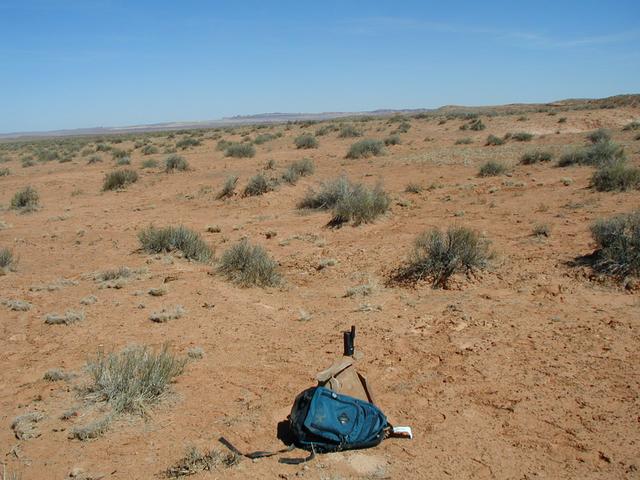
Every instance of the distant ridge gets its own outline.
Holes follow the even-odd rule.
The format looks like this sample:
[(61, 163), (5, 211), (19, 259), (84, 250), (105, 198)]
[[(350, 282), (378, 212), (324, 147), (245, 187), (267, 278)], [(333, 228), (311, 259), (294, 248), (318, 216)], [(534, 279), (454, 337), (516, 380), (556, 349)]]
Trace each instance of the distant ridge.
[(556, 108), (561, 109), (584, 108), (612, 108), (624, 106), (640, 107), (640, 94), (624, 94), (598, 99), (568, 99), (546, 103), (518, 103), (494, 106), (467, 106), (449, 105), (431, 109), (424, 108), (410, 109), (382, 109), (359, 112), (286, 113), (279, 112), (227, 117), (216, 120), (193, 122), (171, 122), (118, 127), (99, 127), (33, 132), (26, 132), (0, 133), (0, 140), (23, 138), (38, 138), (72, 136), (93, 136), (178, 130), (216, 128), (241, 125), (282, 123), (298, 121), (318, 121), (342, 118), (370, 116), (389, 116), (401, 114), (414, 114), (427, 113), (433, 115), (463, 112), (486, 114), (498, 112), (505, 114), (526, 111), (533, 111), (540, 108)]

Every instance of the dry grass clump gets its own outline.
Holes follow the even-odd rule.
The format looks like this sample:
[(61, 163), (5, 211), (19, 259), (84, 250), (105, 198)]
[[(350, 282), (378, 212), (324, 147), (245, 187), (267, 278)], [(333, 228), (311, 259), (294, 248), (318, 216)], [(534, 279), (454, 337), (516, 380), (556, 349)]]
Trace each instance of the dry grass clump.
[(1, 168), (0, 171), (0, 176), (7, 176), (11, 174), (11, 172), (9, 168)]
[(201, 141), (199, 139), (192, 137), (185, 137), (176, 142), (176, 148), (178, 148), (182, 150), (185, 150), (189, 148), (201, 145)]
[(204, 263), (209, 262), (213, 256), (213, 251), (202, 239), (198, 233), (183, 226), (158, 228), (151, 225), (139, 232), (138, 236), (142, 249), (149, 253), (159, 253), (175, 251), (180, 251), (188, 259)]
[(510, 135), (510, 138), (517, 141), (524, 142), (532, 140), (534, 136), (533, 134), (526, 132), (517, 132)]
[(120, 289), (134, 276), (139, 278), (141, 275), (147, 273), (147, 269), (144, 268), (140, 269), (134, 269), (124, 266), (116, 269), (107, 270), (96, 273), (93, 277), (94, 281), (100, 283), (100, 288), (109, 288)]
[(184, 315), (185, 311), (184, 307), (180, 305), (176, 305), (175, 307), (171, 308), (164, 308), (157, 312), (153, 312), (149, 317), (150, 320), (157, 323), (165, 323), (171, 320), (179, 319)]
[(599, 142), (611, 142), (611, 136), (609, 132), (602, 128), (600, 128), (588, 134), (586, 138), (592, 143), (595, 144)]
[(240, 158), (247, 158), (255, 156), (255, 148), (252, 144), (248, 143), (233, 143), (226, 146), (225, 152), (225, 156), (229, 157)]
[(0, 274), (4, 274), (11, 270), (15, 268), (16, 260), (12, 251), (8, 247), (0, 248)]
[(185, 171), (189, 169), (189, 165), (186, 159), (178, 154), (173, 154), (168, 156), (165, 160), (165, 172), (170, 173), (177, 171)]
[(297, 149), (313, 149), (318, 147), (318, 142), (315, 136), (310, 134), (302, 134), (294, 139), (294, 143)]
[(68, 373), (63, 370), (58, 368), (48, 370), (43, 376), (43, 379), (50, 382), (55, 382), (59, 381), (68, 380), (72, 375)]
[(469, 137), (465, 137), (455, 141), (455, 145), (465, 145), (472, 144), (473, 142), (473, 140)]
[(227, 198), (233, 196), (235, 192), (235, 189), (237, 185), (239, 177), (236, 175), (228, 175), (226, 179), (220, 192), (218, 193), (217, 198), (220, 199)]
[(406, 185), (405, 190), (406, 193), (412, 193), (417, 194), (421, 193), (424, 189), (424, 187), (420, 184), (412, 182), (410, 182), (410, 183)]
[(479, 170), (479, 176), (482, 177), (497, 176), (506, 173), (507, 169), (506, 165), (499, 161), (489, 160), (482, 165)]
[(142, 162), (141, 167), (141, 168), (145, 169), (152, 168), (157, 168), (159, 164), (157, 160), (153, 159), (146, 159)]
[(45, 320), (45, 324), (52, 325), (69, 325), (81, 321), (85, 320), (85, 315), (83, 311), (67, 310), (64, 314), (60, 314), (54, 313), (46, 315)]
[(285, 171), (282, 176), (283, 180), (291, 184), (295, 184), (299, 178), (313, 174), (315, 170), (315, 166), (313, 160), (306, 158), (300, 160), (292, 162)]
[(243, 239), (223, 253), (218, 266), (218, 272), (225, 276), (229, 280), (243, 287), (256, 286), (264, 287), (269, 286), (276, 286), (282, 281), (278, 269), (278, 264), (270, 258), (266, 250), (262, 246), (250, 244), (247, 239)]
[(216, 450), (211, 450), (202, 454), (196, 447), (190, 447), (186, 449), (184, 457), (179, 460), (172, 466), (167, 469), (164, 473), (167, 478), (180, 478), (186, 476), (191, 476), (203, 471), (207, 471), (211, 472), (221, 466), (230, 467), (237, 465), (242, 460), (240, 456), (232, 452), (224, 454)]
[(261, 173), (259, 173), (254, 176), (250, 178), (248, 182), (243, 191), (243, 196), (259, 196), (273, 190), (274, 186), (272, 182), (264, 175)]
[(105, 417), (93, 421), (83, 426), (77, 426), (71, 429), (67, 438), (83, 441), (91, 440), (103, 436), (108, 430), (113, 420), (113, 415), (106, 415)]
[(384, 145), (382, 141), (371, 139), (366, 139), (355, 143), (352, 145), (346, 155), (346, 158), (353, 159), (363, 158), (367, 158), (373, 156), (378, 156), (384, 154)]
[(182, 373), (186, 364), (186, 359), (177, 358), (166, 345), (157, 352), (143, 346), (130, 346), (117, 353), (105, 354), (101, 352), (88, 362), (87, 368), (91, 381), (84, 389), (85, 399), (94, 402), (106, 402), (116, 414), (123, 413), (146, 414), (151, 406), (157, 403), (166, 395), (169, 385), (173, 379)]
[(530, 151), (523, 154), (520, 160), (520, 164), (527, 165), (534, 164), (542, 162), (548, 162), (552, 160), (553, 156), (550, 152), (546, 151), (536, 150), (534, 151)]
[(627, 160), (626, 158), (623, 147), (609, 140), (608, 137), (604, 137), (598, 135), (594, 138), (604, 138), (594, 142), (590, 145), (577, 150), (572, 151), (562, 155), (557, 166), (564, 167), (575, 165), (589, 165), (599, 167)]
[(551, 229), (549, 225), (545, 223), (543, 224), (538, 224), (534, 226), (533, 231), (533, 235), (539, 237), (549, 237), (551, 233)]
[(627, 165), (625, 161), (619, 161), (605, 165), (596, 170), (592, 176), (590, 185), (598, 191), (623, 191), (640, 188), (640, 168)]
[(340, 129), (338, 136), (340, 138), (351, 138), (358, 137), (362, 136), (362, 132), (354, 127), (353, 125), (343, 125)]
[(625, 125), (622, 130), (625, 131), (631, 131), (640, 130), (640, 121), (636, 120), (633, 121)]
[(397, 145), (401, 144), (401, 139), (399, 135), (397, 134), (393, 134), (385, 138), (384, 142), (385, 146), (390, 146)]
[(435, 229), (420, 234), (415, 240), (413, 249), (410, 255), (408, 265), (400, 269), (394, 279), (404, 282), (414, 282), (424, 279), (430, 279), (434, 288), (446, 287), (449, 279), (454, 273), (471, 271), (484, 268), (489, 260), (488, 242), (475, 232), (465, 227), (453, 226), (445, 232)]
[(36, 412), (30, 412), (16, 417), (11, 424), (11, 429), (13, 430), (15, 437), (19, 440), (25, 440), (38, 437), (40, 434), (37, 429), (36, 424), (45, 418), (41, 412), (34, 411)]
[(138, 174), (134, 170), (126, 169), (111, 172), (106, 175), (104, 180), (102, 189), (104, 191), (122, 189), (138, 180)]
[(160, 153), (158, 147), (154, 145), (149, 144), (142, 147), (141, 152), (144, 155), (148, 155)]
[(505, 144), (505, 140), (492, 134), (487, 137), (485, 144), (487, 146), (497, 146)]
[(28, 311), (32, 308), (32, 304), (30, 302), (17, 299), (4, 299), (0, 300), (0, 304), (4, 305), (12, 311), (19, 311), (23, 312)]
[(598, 247), (594, 266), (596, 270), (620, 277), (629, 275), (640, 276), (640, 210), (629, 214), (624, 214), (596, 221), (591, 227), (591, 234)]
[(87, 161), (88, 164), (92, 164), (101, 163), (103, 160), (101, 156), (96, 154), (90, 156)]
[(17, 192), (16, 192), (12, 198), (10, 205), (12, 209), (18, 210), (22, 213), (34, 212), (39, 206), (39, 194), (32, 186), (27, 186)]

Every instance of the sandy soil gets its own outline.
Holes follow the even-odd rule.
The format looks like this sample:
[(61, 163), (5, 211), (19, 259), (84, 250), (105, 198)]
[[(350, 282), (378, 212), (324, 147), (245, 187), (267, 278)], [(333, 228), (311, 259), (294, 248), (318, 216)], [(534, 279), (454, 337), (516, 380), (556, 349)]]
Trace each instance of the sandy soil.
[[(393, 423), (412, 426), (415, 440), (387, 440), (375, 449), (324, 455), (304, 466), (281, 465), (275, 457), (199, 474), (195, 478), (427, 478), (431, 479), (640, 478), (640, 354), (640, 295), (613, 283), (598, 281), (587, 267), (572, 267), (571, 261), (594, 250), (588, 227), (594, 219), (640, 207), (640, 192), (599, 193), (588, 188), (592, 167), (517, 166), (521, 153), (538, 146), (556, 153), (584, 142), (584, 133), (600, 126), (610, 128), (634, 164), (640, 164), (640, 142), (620, 127), (640, 116), (638, 107), (567, 112), (564, 125), (545, 113), (529, 113), (523, 122), (514, 115), (482, 118), (488, 129), (480, 132), (459, 131), (460, 121), (414, 120), (401, 145), (388, 147), (386, 156), (347, 161), (343, 156), (354, 139), (338, 139), (335, 132), (319, 138), (319, 149), (295, 150), (293, 137), (316, 128), (273, 126), (285, 136), (258, 146), (254, 159), (226, 159), (211, 140), (184, 153), (192, 168), (190, 172), (167, 174), (159, 169), (139, 170), (143, 158), (165, 158), (132, 153), (132, 166), (142, 178), (122, 192), (101, 192), (103, 175), (114, 168), (113, 160), (87, 166), (86, 159), (21, 168), (17, 158), (5, 164), (13, 173), (0, 179), (0, 203), (7, 207), (14, 192), (30, 183), (40, 192), (42, 209), (26, 216), (7, 209), (1, 212), (0, 246), (8, 246), (20, 257), (17, 270), (0, 277), (0, 298), (28, 300), (34, 307), (19, 313), (0, 306), (0, 454), (10, 470), (21, 472), (23, 479), (61, 479), (80, 468), (88, 478), (154, 479), (181, 457), (185, 447), (221, 448), (217, 440), (222, 434), (243, 450), (282, 448), (276, 436), (277, 423), (285, 419), (295, 395), (312, 384), (314, 373), (329, 366), (342, 349), (341, 331), (353, 324), (358, 328), (357, 348), (365, 354), (363, 366), (383, 409)], [(167, 341), (181, 356), (197, 345), (205, 351), (203, 359), (191, 362), (173, 386), (173, 395), (151, 412), (150, 418), (123, 417), (101, 438), (84, 442), (66, 438), (71, 427), (90, 421), (92, 409), (82, 408), (78, 417), (60, 421), (61, 412), (82, 404), (74, 388), (86, 381), (82, 366), (99, 350), (114, 351), (133, 343), (160, 346)], [(279, 264), (286, 282), (282, 288), (238, 288), (212, 272), (213, 267), (170, 256), (139, 253), (137, 230), (149, 224), (160, 226), (182, 224), (200, 232), (218, 255), (243, 236), (266, 247)], [(406, 258), (415, 235), (431, 227), (446, 227), (456, 223), (482, 231), (491, 241), (495, 257), (488, 269), (472, 277), (456, 276), (449, 290), (435, 290), (425, 283), (412, 288), (387, 285), (386, 279)], [(370, 225), (327, 229), (328, 213), (301, 214), (294, 206), (308, 188), (342, 173), (370, 185), (380, 180), (394, 200), (390, 213)], [(241, 187), (272, 158), (278, 171), (304, 155), (315, 160), (316, 174), (259, 197), (216, 200), (216, 194), (228, 173), (239, 174)], [(117, 289), (100, 289), (91, 273), (121, 266), (148, 269), (148, 274)], [(36, 438), (18, 441), (10, 427), (15, 416), (34, 411), (44, 413)], [(535, 132), (533, 141), (485, 148), (485, 136), (517, 131)], [(511, 176), (478, 178), (478, 166), (490, 158), (513, 164)], [(82, 308), (86, 320), (67, 326), (45, 325), (45, 315)], [(160, 325), (149, 321), (150, 312), (180, 304), (187, 310), (183, 317)], [(368, 137), (382, 138), (397, 126), (380, 119), (362, 125)], [(47, 382), (42, 375), (54, 366), (79, 374), (72, 382)], [(369, 282), (377, 286), (368, 297), (343, 297), (347, 288)], [(417, 195), (403, 192), (408, 182), (438, 186)], [(532, 236), (534, 224), (550, 224), (550, 238)], [(59, 283), (62, 278), (75, 282), (52, 290), (31, 287)], [(165, 285), (167, 296), (147, 296), (147, 289)], [(91, 293), (99, 299), (94, 305), (80, 305), (80, 300)], [(318, 270), (320, 260), (334, 258), (337, 265)], [(472, 145), (454, 145), (456, 138), (472, 137)], [(207, 233), (208, 225), (219, 225), (221, 233)], [(300, 309), (312, 315), (309, 321), (300, 321)], [(116, 146), (131, 149), (131, 141)]]

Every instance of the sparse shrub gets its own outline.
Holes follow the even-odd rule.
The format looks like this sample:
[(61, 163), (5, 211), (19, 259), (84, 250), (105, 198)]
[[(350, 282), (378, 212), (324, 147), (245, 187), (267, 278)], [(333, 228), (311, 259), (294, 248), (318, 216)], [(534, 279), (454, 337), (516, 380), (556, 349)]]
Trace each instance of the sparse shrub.
[(517, 141), (524, 142), (529, 141), (533, 138), (533, 134), (526, 132), (517, 132), (512, 134), (511, 133), (511, 138)]
[(143, 155), (148, 155), (155, 154), (159, 153), (159, 150), (157, 146), (148, 144), (143, 147), (142, 147), (141, 151)]
[(259, 196), (264, 194), (272, 190), (273, 186), (267, 177), (260, 173), (250, 178), (247, 184), (244, 189), (243, 194), (245, 196)]
[(40, 412), (34, 411), (16, 417), (11, 424), (11, 429), (13, 430), (15, 437), (19, 440), (25, 440), (37, 437), (39, 434), (36, 424), (45, 418), (44, 414)]
[(548, 237), (550, 236), (551, 230), (550, 226), (547, 224), (537, 224), (536, 226), (535, 224), (533, 231), (533, 235), (535, 236), (542, 237), (540, 236)]
[(449, 279), (454, 273), (471, 271), (475, 269), (481, 269), (485, 267), (490, 256), (488, 250), (488, 243), (475, 232), (465, 227), (451, 227), (445, 232), (435, 229), (420, 234), (415, 240), (413, 250), (410, 255), (408, 265), (400, 270), (396, 277), (397, 280), (413, 282), (424, 279), (431, 279), (434, 288), (446, 287)]
[(1, 168), (0, 171), (0, 176), (6, 176), (10, 175), (11, 172), (10, 172), (9, 168)]
[(412, 193), (416, 194), (421, 193), (424, 189), (422, 185), (415, 183), (409, 183), (405, 188), (405, 192), (408, 193)]
[(87, 161), (88, 164), (94, 164), (102, 162), (103, 160), (101, 156), (96, 154), (89, 157)]
[(11, 208), (18, 210), (22, 212), (29, 212), (34, 211), (38, 208), (39, 204), (39, 195), (35, 189), (30, 186), (28, 186), (15, 193), (11, 201)]
[(332, 124), (328, 124), (322, 126), (316, 130), (315, 135), (318, 136), (322, 136), (334, 131), (338, 129), (336, 125)]
[(337, 200), (333, 208), (333, 216), (329, 224), (336, 226), (353, 221), (354, 225), (359, 225), (363, 223), (369, 223), (379, 216), (383, 214), (388, 210), (390, 203), (389, 197), (380, 185), (376, 185), (372, 190), (360, 184), (350, 185), (350, 186)]
[(184, 157), (174, 154), (168, 156), (165, 160), (165, 172), (170, 173), (174, 171), (185, 171), (189, 169), (189, 165), (187, 161)]
[(485, 145), (490, 146), (497, 146), (505, 144), (505, 140), (501, 138), (491, 134), (487, 138)]
[(82, 311), (67, 310), (64, 314), (60, 314), (54, 313), (46, 315), (45, 320), (45, 324), (52, 325), (69, 325), (84, 320), (85, 316), (84, 312)]
[(226, 148), (225, 155), (228, 157), (240, 158), (244, 158), (253, 157), (255, 154), (255, 147), (248, 143), (235, 143), (230, 145)]
[(195, 360), (202, 359), (204, 356), (204, 350), (200, 347), (191, 347), (187, 352), (187, 356), (192, 359)]
[(567, 117), (561, 117), (559, 118), (557, 123), (562, 124), (566, 123), (567, 121)]
[(401, 139), (399, 135), (397, 134), (392, 134), (384, 140), (384, 144), (387, 146), (398, 145), (401, 143)]
[(459, 128), (464, 131), (464, 130), (468, 130), (479, 131), (484, 130), (486, 127), (482, 120), (478, 118), (474, 119), (473, 119), (466, 123), (462, 124)]
[(338, 201), (349, 193), (353, 187), (350, 181), (345, 177), (340, 177), (330, 181), (324, 182), (318, 191), (310, 190), (298, 203), (297, 208), (302, 209), (330, 209), (334, 207)]
[(103, 436), (108, 430), (112, 420), (112, 415), (108, 415), (100, 419), (95, 420), (83, 426), (76, 426), (72, 428), (69, 434), (69, 438), (85, 441)]
[(238, 182), (239, 177), (236, 175), (228, 175), (225, 181), (221, 190), (216, 197), (219, 199), (226, 198), (230, 197), (234, 195), (236, 186)]
[(177, 305), (172, 308), (163, 308), (162, 310), (152, 313), (149, 317), (150, 320), (157, 323), (165, 323), (171, 320), (179, 319), (183, 316), (185, 312), (184, 307)]
[(455, 144), (458, 145), (463, 145), (472, 144), (473, 142), (473, 141), (470, 137), (466, 137), (461, 139), (456, 140)]
[(300, 160), (292, 162), (292, 164), (287, 168), (283, 174), (282, 179), (291, 184), (295, 184), (299, 178), (313, 174), (315, 167), (312, 159), (305, 158)]
[(410, 130), (411, 126), (410, 122), (404, 121), (400, 123), (396, 130), (397, 133), (406, 133)]
[(196, 447), (190, 447), (186, 449), (184, 457), (179, 460), (164, 472), (167, 478), (179, 478), (185, 476), (191, 476), (203, 471), (212, 472), (220, 466), (231, 467), (238, 464), (241, 458), (237, 453), (231, 452), (224, 454), (216, 450), (211, 450), (201, 454)]
[(125, 157), (121, 157), (116, 160), (116, 164), (117, 166), (121, 166), (130, 165), (131, 163), (130, 157), (126, 156)]
[(198, 233), (181, 225), (177, 227), (171, 227), (157, 228), (153, 226), (149, 226), (139, 232), (138, 236), (142, 249), (149, 253), (159, 253), (175, 251), (181, 251), (185, 258), (204, 263), (209, 262), (213, 256), (213, 252), (209, 246), (204, 242)]
[(267, 142), (274, 140), (277, 136), (273, 134), (269, 133), (265, 133), (263, 134), (257, 135), (255, 139), (253, 140), (254, 144), (260, 145)]
[[(28, 311), (32, 308), (32, 304), (26, 301), (17, 299), (9, 299), (5, 300), (0, 300), (0, 304), (7, 306), (11, 311), (15, 311), (24, 312)], [(10, 265), (4, 267), (0, 264), (0, 273), (5, 268), (10, 268)], [(2, 261), (2, 252), (0, 249), (0, 262)]]
[(158, 352), (154, 352), (146, 347), (136, 346), (127, 347), (118, 353), (111, 353), (107, 355), (101, 352), (87, 364), (87, 369), (91, 378), (91, 383), (85, 387), (85, 396), (88, 400), (96, 402), (106, 402), (112, 409), (114, 413), (131, 413), (146, 414), (150, 407), (162, 399), (172, 380), (183, 372), (186, 361), (173, 355), (166, 345)]
[(128, 152), (124, 150), (118, 149), (112, 149), (112, 156), (113, 160), (118, 160), (123, 158), (128, 157)]
[(25, 157), (21, 159), (21, 164), (23, 168), (26, 168), (34, 166), (37, 164), (33, 157)]
[(96, 152), (100, 152), (100, 151), (104, 152), (108, 152), (109, 151), (113, 148), (111, 145), (103, 143), (99, 143), (97, 144), (96, 145)]
[(566, 153), (559, 158), (558, 167), (564, 167), (574, 165), (584, 165), (601, 166), (620, 162), (625, 160), (626, 156), (622, 147), (615, 143), (607, 140), (603, 140), (583, 148)]
[(142, 162), (141, 167), (144, 169), (153, 168), (157, 168), (159, 164), (157, 160), (153, 159), (147, 159)]
[(378, 156), (383, 154), (384, 152), (383, 142), (378, 140), (370, 139), (366, 139), (355, 143), (351, 146), (345, 158), (354, 159), (363, 158), (367, 158), (371, 156)]
[(541, 162), (548, 162), (552, 160), (552, 154), (547, 151), (536, 150), (534, 151), (530, 151), (523, 154), (520, 160), (520, 163), (525, 165), (534, 164)]
[(195, 138), (191, 137), (185, 137), (176, 142), (176, 148), (178, 148), (182, 150), (185, 150), (189, 148), (201, 145), (201, 141)]
[(480, 177), (497, 176), (502, 174), (506, 172), (507, 168), (503, 163), (493, 160), (489, 160), (480, 167), (479, 174)]
[(626, 165), (626, 161), (619, 161), (601, 167), (594, 172), (591, 179), (591, 184), (597, 191), (624, 191), (636, 188), (640, 188), (640, 168)]
[(594, 131), (587, 135), (587, 138), (591, 143), (595, 144), (599, 142), (611, 142), (611, 136), (607, 130), (601, 128)]
[(48, 370), (43, 376), (43, 379), (52, 382), (67, 380), (70, 378), (70, 374), (69, 374), (58, 368)]
[(640, 210), (629, 214), (624, 214), (596, 221), (591, 227), (591, 233), (598, 247), (594, 268), (600, 271), (622, 277), (629, 275), (640, 276)]
[(15, 265), (15, 258), (12, 251), (6, 247), (2, 247), (0, 250), (0, 272), (5, 272), (11, 270)]
[(267, 170), (272, 170), (274, 169), (276, 165), (276, 161), (273, 159), (269, 159), (265, 164), (264, 169)]
[(303, 134), (295, 138), (294, 143), (297, 149), (312, 149), (318, 147), (318, 142), (314, 135), (308, 134)]
[(138, 174), (134, 170), (126, 169), (111, 172), (106, 175), (103, 184), (103, 191), (122, 189), (133, 183), (135, 183), (138, 179)]
[(217, 270), (229, 280), (241, 286), (258, 286), (262, 287), (269, 286), (274, 286), (280, 283), (281, 279), (277, 269), (277, 263), (270, 258), (264, 248), (258, 245), (251, 245), (245, 238), (223, 253)]
[(224, 139), (222, 139), (218, 141), (216, 145), (216, 150), (221, 151), (223, 151), (228, 150), (226, 149), (234, 143)]
[(639, 130), (640, 128), (640, 121), (636, 120), (633, 121), (625, 125), (622, 130), (625, 131), (632, 131)]
[(343, 125), (340, 129), (340, 131), (338, 135), (339, 138), (349, 138), (358, 137), (362, 136), (362, 132), (354, 127), (353, 125)]

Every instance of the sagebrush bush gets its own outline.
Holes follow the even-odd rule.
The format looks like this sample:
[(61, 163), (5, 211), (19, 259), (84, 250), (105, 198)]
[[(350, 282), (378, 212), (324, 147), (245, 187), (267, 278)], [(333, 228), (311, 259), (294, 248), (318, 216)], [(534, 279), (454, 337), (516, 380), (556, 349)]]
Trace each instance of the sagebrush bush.
[(127, 156), (123, 156), (125, 157), (120, 157), (116, 160), (116, 164), (117, 166), (121, 166), (130, 165), (131, 163), (131, 161), (129, 157)]
[(226, 157), (243, 158), (247, 158), (255, 156), (255, 147), (248, 143), (233, 143), (226, 148), (225, 153)]
[(423, 186), (417, 183), (408, 183), (405, 188), (405, 192), (409, 193), (413, 193), (417, 194), (422, 192), (424, 190)]
[(605, 219), (597, 220), (591, 227), (591, 234), (597, 245), (598, 250), (594, 267), (600, 271), (622, 277), (629, 275), (640, 276), (640, 210), (629, 214), (624, 214)]
[(162, 399), (174, 378), (182, 373), (187, 361), (177, 357), (165, 345), (160, 351), (156, 352), (146, 347), (138, 346), (130, 346), (117, 353), (105, 354), (101, 352), (88, 362), (87, 368), (92, 382), (85, 387), (85, 396), (87, 400), (97, 402), (106, 402), (115, 413), (125, 413), (146, 414), (150, 407)]
[(30, 186), (26, 186), (26, 187), (16, 192), (12, 198), (11, 203), (11, 208), (24, 212), (28, 212), (33, 211), (37, 209), (39, 205), (39, 194), (34, 188)]
[(283, 180), (291, 184), (295, 184), (299, 178), (313, 174), (315, 167), (312, 159), (305, 158), (300, 160), (292, 162), (285, 171), (282, 176)]
[(176, 142), (176, 148), (178, 148), (182, 150), (185, 150), (191, 147), (193, 147), (201, 145), (201, 141), (195, 138), (191, 137), (185, 137)]
[(147, 159), (143, 161), (141, 165), (141, 168), (145, 169), (150, 168), (157, 168), (159, 164), (157, 160), (153, 159)]
[(620, 161), (605, 165), (597, 169), (592, 176), (590, 185), (599, 191), (623, 191), (640, 188), (640, 168), (627, 165), (625, 161)]
[(358, 137), (362, 136), (362, 132), (354, 127), (353, 125), (343, 125), (340, 129), (338, 136), (340, 138), (349, 138)]
[(505, 144), (505, 140), (501, 138), (494, 135), (489, 135), (487, 138), (485, 145), (490, 146), (497, 146)]
[(0, 271), (5, 272), (9, 271), (14, 267), (15, 263), (15, 258), (12, 251), (6, 247), (2, 247), (0, 250)]
[(600, 128), (588, 134), (587, 138), (590, 142), (594, 144), (600, 142), (611, 142), (611, 135), (607, 130)]
[(189, 165), (187, 161), (184, 157), (174, 154), (170, 154), (165, 160), (165, 172), (170, 173), (174, 171), (185, 171), (189, 169)]
[(371, 156), (378, 156), (384, 154), (383, 142), (378, 140), (370, 139), (366, 139), (355, 143), (351, 146), (347, 154), (346, 153), (346, 158), (353, 159), (363, 158), (367, 158)]
[(312, 149), (318, 147), (318, 142), (314, 135), (308, 134), (303, 134), (295, 138), (294, 143), (297, 149)]
[(318, 136), (322, 136), (334, 131), (338, 130), (337, 126), (333, 124), (328, 124), (320, 127), (315, 131), (315, 135)]
[(455, 141), (455, 144), (458, 145), (463, 145), (472, 144), (473, 142), (473, 140), (469, 137), (464, 137), (466, 138), (459, 139)]
[(533, 138), (533, 134), (526, 132), (518, 132), (511, 134), (511, 138), (517, 141), (526, 142), (524, 141), (529, 141)]
[(393, 134), (384, 139), (384, 144), (387, 146), (398, 145), (401, 143), (401, 139), (399, 135), (397, 134)]
[(9, 168), (1, 168), (0, 171), (0, 176), (6, 176), (10, 175), (11, 172)]
[(142, 147), (141, 151), (143, 155), (148, 155), (155, 154), (159, 153), (159, 150), (157, 146), (148, 144)]
[(640, 130), (640, 121), (635, 120), (625, 125), (622, 130), (625, 131), (631, 131)]
[(23, 168), (26, 168), (31, 167), (36, 165), (37, 163), (33, 157), (26, 157), (21, 159), (21, 164)]
[(530, 151), (523, 154), (520, 160), (520, 163), (525, 165), (534, 164), (542, 162), (548, 162), (552, 160), (553, 156), (550, 152), (546, 151), (536, 150), (534, 151)]
[(413, 249), (410, 255), (408, 265), (400, 269), (397, 275), (397, 280), (414, 282), (424, 279), (431, 279), (434, 288), (446, 287), (449, 279), (454, 273), (471, 271), (475, 269), (481, 269), (485, 267), (490, 257), (487, 241), (474, 231), (465, 227), (451, 227), (445, 232), (435, 229), (422, 233), (415, 239)]
[(460, 126), (460, 130), (467, 130), (480, 131), (485, 129), (486, 127), (484, 123), (478, 118), (477, 118), (463, 124)]
[(264, 175), (262, 173), (258, 173), (249, 179), (249, 180), (243, 191), (243, 196), (259, 196), (273, 190), (274, 186), (273, 182)]
[(90, 156), (87, 161), (88, 164), (92, 164), (101, 163), (103, 160), (101, 156), (96, 154)]
[(340, 198), (346, 196), (353, 187), (350, 181), (346, 177), (342, 176), (333, 180), (327, 181), (322, 184), (318, 191), (309, 190), (303, 198), (297, 203), (297, 208), (302, 209), (330, 209), (334, 207)]
[(185, 258), (204, 263), (209, 262), (213, 256), (213, 251), (202, 239), (198, 233), (183, 226), (158, 228), (151, 225), (142, 230), (137, 235), (143, 250), (149, 253), (157, 253), (170, 252), (176, 250), (182, 252)]
[(123, 158), (128, 157), (128, 152), (124, 150), (118, 149), (112, 149), (112, 156), (113, 160), (118, 160)]
[(333, 225), (340, 225), (344, 223), (353, 222), (355, 226), (364, 223), (369, 223), (379, 216), (383, 214), (388, 210), (390, 203), (389, 197), (380, 185), (376, 185), (372, 190), (360, 184), (353, 186), (350, 192), (338, 200), (333, 209), (333, 216), (330, 222)]
[(594, 143), (586, 147), (566, 153), (559, 158), (558, 166), (563, 167), (575, 165), (582, 165), (601, 166), (616, 163), (626, 159), (623, 147), (615, 143), (608, 140), (602, 140)]
[(484, 177), (501, 175), (507, 171), (507, 167), (502, 163), (498, 161), (490, 160), (482, 165), (479, 170), (479, 176)]
[(261, 287), (278, 285), (281, 281), (277, 262), (271, 259), (265, 249), (258, 245), (251, 245), (246, 238), (241, 241), (224, 252), (220, 259), (218, 268), (218, 272), (225, 276), (228, 280), (245, 287), (252, 286), (259, 286)]
[(134, 170), (126, 169), (121, 170), (117, 170), (106, 174), (105, 178), (103, 182), (103, 191), (122, 189), (138, 180), (138, 174)]
[(235, 189), (237, 185), (239, 177), (236, 175), (228, 175), (225, 180), (225, 181), (221, 190), (217, 196), (218, 199), (227, 198), (233, 196), (235, 192)]

